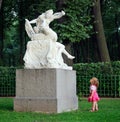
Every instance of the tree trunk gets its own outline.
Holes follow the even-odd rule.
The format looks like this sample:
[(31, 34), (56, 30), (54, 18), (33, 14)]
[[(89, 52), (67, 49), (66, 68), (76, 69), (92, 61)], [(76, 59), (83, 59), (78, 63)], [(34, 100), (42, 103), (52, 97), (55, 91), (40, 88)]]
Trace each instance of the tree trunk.
[(56, 6), (57, 10), (61, 10), (62, 9), (64, 4), (64, 0), (57, 0), (56, 2)]
[(24, 10), (23, 5), (23, 0), (19, 1), (19, 35), (20, 49), (20, 53), (19, 57), (20, 55), (19, 60), (19, 62), (22, 66), (23, 62), (23, 47), (24, 37), (23, 39), (24, 33), (24, 23), (23, 19), (24, 13), (23, 15), (24, 11), (23, 13)]
[(1, 8), (2, 0), (0, 2), (0, 63), (2, 63), (3, 59), (3, 45), (4, 45), (3, 41), (3, 37), (4, 33), (3, 34), (4, 30), (3, 25), (4, 25), (3, 20), (4, 22), (3, 17), (3, 8)]
[(101, 60), (103, 62), (109, 62), (110, 60), (110, 58), (108, 50), (106, 41), (104, 31), (102, 19), (101, 12), (100, 4), (100, 0), (94, 0), (94, 4), (93, 11), (95, 19), (94, 24), (96, 35), (96, 37), (97, 41), (100, 54)]
[[(118, 52), (120, 52), (120, 37), (118, 27), (119, 29), (119, 17), (118, 19), (119, 15), (120, 14), (115, 14), (115, 25), (117, 30), (115, 34), (116, 35), (116, 39), (118, 44)], [(118, 53), (118, 57), (120, 61), (120, 53)]]
[(0, 0), (0, 9), (1, 11), (2, 0)]

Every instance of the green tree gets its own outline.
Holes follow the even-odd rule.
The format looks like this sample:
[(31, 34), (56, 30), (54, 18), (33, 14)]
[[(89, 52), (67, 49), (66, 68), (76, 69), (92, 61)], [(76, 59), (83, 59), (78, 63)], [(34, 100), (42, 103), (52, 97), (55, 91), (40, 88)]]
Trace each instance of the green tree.
[[(58, 11), (63, 10), (66, 12), (66, 16), (57, 21), (59, 22), (57, 23), (55, 23), (55, 29), (59, 36), (58, 41), (62, 42), (66, 46), (66, 50), (70, 52), (68, 53), (74, 52), (74, 56), (77, 53), (80, 53), (78, 52), (76, 52), (76, 47), (74, 46), (75, 49), (71, 48), (72, 46), (73, 48), (73, 43), (75, 46), (75, 44), (85, 40), (90, 37), (92, 28), (92, 24), (90, 23), (91, 19), (90, 10), (91, 12), (91, 1), (87, 0), (70, 0), (72, 1), (66, 0), (57, 0), (56, 5), (57, 5), (56, 7)], [(72, 64), (71, 60), (68, 60), (68, 59), (64, 57), (65, 58), (65, 62), (67, 62), (67, 64)], [(75, 62), (78, 58), (78, 54), (76, 55)], [(80, 48), (84, 48), (85, 47), (79, 47), (79, 51), (80, 51)]]
[[(11, 1), (7, 0), (5, 1), (3, 1), (2, 4), (1, 12), (0, 17), (1, 15), (0, 20), (0, 29), (1, 27), (0, 32), (0, 51), (1, 61), (0, 65), (7, 65), (7, 63), (6, 63), (9, 59), (10, 55), (9, 57), (9, 53), (8, 49), (10, 49), (11, 51), (12, 44), (15, 44), (16, 39), (17, 41), (16, 36), (16, 31), (14, 31), (14, 28), (16, 28), (17, 15), (15, 14), (17, 14), (15, 10), (16, 8), (16, 0)], [(6, 58), (6, 54), (8, 51), (8, 55)], [(7, 52), (6, 50), (7, 48)]]
[(3, 60), (3, 44), (4, 46), (3, 41), (3, 20), (4, 22), (3, 18), (4, 20), (3, 14), (2, 1), (3, 0), (0, 0), (0, 64), (4, 63), (3, 62), (2, 58)]
[(101, 60), (101, 61), (106, 62), (106, 61), (110, 61), (110, 58), (108, 50), (105, 36), (104, 31), (103, 23), (102, 20), (101, 11), (100, 4), (100, 0), (94, 0), (93, 12), (94, 16), (94, 24), (96, 36), (97, 41), (100, 54)]
[[(36, 17), (47, 9), (53, 8), (55, 7), (50, 7), (53, 5), (53, 1), (55, 5), (55, 1), (53, 0), (47, 1), (48, 0), (41, 1), (43, 0), (37, 0), (39, 1), (33, 0), (15, 0), (9, 1), (11, 0), (6, 0), (2, 2), (2, 7), (0, 17), (0, 65), (10, 66), (12, 65), (16, 66), (17, 65), (23, 65), (23, 58), (25, 51), (27, 41), (29, 40), (25, 31), (24, 22), (25, 22), (25, 18), (27, 18), (30, 20), (36, 18)], [(4, 63), (1, 63), (2, 62)]]
[(119, 54), (120, 50), (120, 29), (119, 31), (120, 23), (120, 5), (118, 0), (107, 0), (103, 2), (102, 5), (102, 11), (103, 21), (104, 27), (106, 38), (107, 41), (110, 54), (111, 60), (120, 60), (120, 52)]
[(92, 25), (90, 23), (91, 18), (90, 15), (90, 11), (91, 1), (87, 0), (74, 0), (68, 1), (70, 0), (64, 0), (64, 4), (63, 9), (66, 13), (66, 16), (64, 22), (61, 24), (56, 24), (56, 30), (58, 33), (60, 37), (60, 40), (59, 41), (65, 40), (69, 40), (71, 42), (80, 42), (81, 40), (85, 40), (85, 39), (90, 37), (90, 33), (92, 28)]
[(0, 8), (1, 10), (2, 1), (3, 0), (0, 0)]
[[(57, 0), (57, 3), (53, 0), (36, 0), (14, 0), (12, 1), (7, 0), (3, 1), (4, 6), (2, 10), (4, 14), (2, 14), (3, 19), (1, 20), (0, 25), (3, 29), (4, 30), (0, 32), (0, 38), (2, 37), (4, 41), (4, 45), (0, 43), (0, 50), (4, 52), (0, 52), (2, 54), (4, 54), (4, 62), (8, 62), (6, 60), (10, 59), (6, 57), (11, 57), (13, 58), (9, 60), (16, 60), (14, 61), (18, 63), (13, 63), (12, 65), (17, 64), (23, 64), (23, 57), (25, 52), (27, 41), (29, 41), (28, 37), (25, 31), (24, 23), (26, 18), (30, 20), (37, 18), (40, 14), (49, 9), (53, 9), (55, 12), (58, 11), (64, 10), (66, 12), (66, 16), (57, 21), (55, 21), (49, 26), (55, 30), (58, 35), (58, 39), (61, 43), (68, 44), (69, 49), (71, 49), (72, 44), (83, 42), (86, 46), (86, 40), (90, 40), (91, 35), (94, 33), (92, 23), (91, 17), (92, 3), (94, 1), (86, 0), (70, 0), (72, 1), (66, 0)], [(85, 50), (89, 47), (83, 46), (82, 46), (78, 48), (82, 48)], [(100, 2), (104, 3), (105, 2), (101, 0)], [(76, 52), (80, 54), (80, 51)], [(7, 63), (10, 65), (12, 64), (11, 63)], [(86, 57), (86, 56), (87, 55), (83, 56)]]

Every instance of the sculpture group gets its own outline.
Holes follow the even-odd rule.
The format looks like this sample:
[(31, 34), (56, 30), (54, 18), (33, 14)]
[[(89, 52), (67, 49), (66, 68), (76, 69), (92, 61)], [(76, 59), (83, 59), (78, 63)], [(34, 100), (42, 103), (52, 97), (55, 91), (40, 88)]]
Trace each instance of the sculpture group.
[[(58, 37), (56, 32), (51, 29), (49, 25), (54, 19), (58, 19), (65, 15), (65, 12), (63, 11), (55, 13), (52, 12), (54, 11), (50, 9), (40, 15), (35, 19), (30, 21), (27, 18), (25, 21), (25, 28), (28, 35), (31, 40), (32, 41), (28, 41), (27, 46), (27, 48), (23, 59), (25, 62), (25, 68), (29, 69), (33, 69), (50, 68), (59, 68), (72, 70), (72, 67), (68, 66), (64, 62), (62, 55), (63, 52), (69, 59), (74, 59), (75, 57), (71, 55), (65, 50), (65, 46), (57, 41)], [(33, 28), (32, 25), (30, 25), (34, 23), (36, 24)]]

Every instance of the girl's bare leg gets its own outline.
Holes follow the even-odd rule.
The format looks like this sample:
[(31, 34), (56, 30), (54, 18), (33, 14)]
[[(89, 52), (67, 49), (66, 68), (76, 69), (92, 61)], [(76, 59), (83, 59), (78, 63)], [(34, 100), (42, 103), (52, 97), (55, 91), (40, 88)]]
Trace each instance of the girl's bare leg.
[(92, 104), (92, 108), (91, 112), (94, 112), (95, 111), (96, 103), (97, 102), (93, 102)]
[(98, 111), (98, 103), (96, 101), (95, 110)]

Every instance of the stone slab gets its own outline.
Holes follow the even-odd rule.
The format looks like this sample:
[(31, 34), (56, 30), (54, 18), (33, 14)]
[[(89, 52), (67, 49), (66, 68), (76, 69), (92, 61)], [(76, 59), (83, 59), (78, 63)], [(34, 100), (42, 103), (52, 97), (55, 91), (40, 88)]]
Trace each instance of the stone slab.
[(33, 111), (49, 113), (59, 113), (78, 109), (78, 99), (76, 93), (76, 71), (72, 70), (58, 69), (17, 69), (16, 72), (16, 96), (14, 100), (14, 110), (17, 111)]

